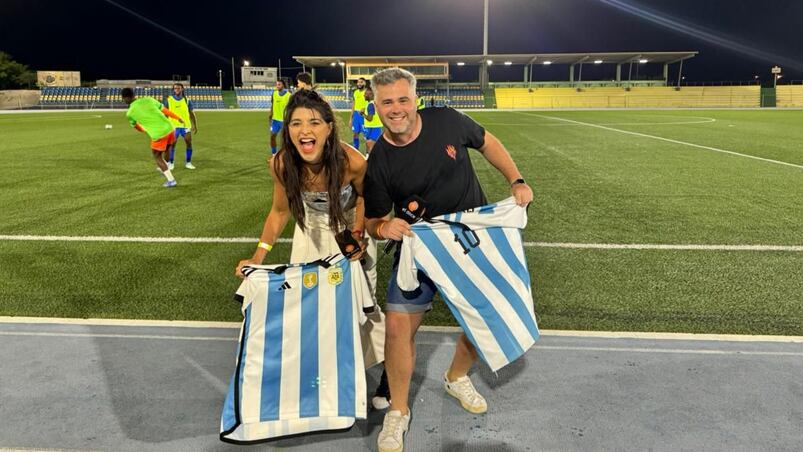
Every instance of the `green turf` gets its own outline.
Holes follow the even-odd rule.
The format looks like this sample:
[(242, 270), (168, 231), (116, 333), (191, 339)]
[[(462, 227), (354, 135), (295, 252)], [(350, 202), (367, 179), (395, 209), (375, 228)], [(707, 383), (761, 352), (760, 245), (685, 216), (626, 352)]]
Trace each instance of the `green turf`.
[[(471, 114), (504, 142), (536, 192), (524, 238), (536, 242), (803, 245), (803, 169), (555, 120), (561, 118), (687, 142), (803, 166), (803, 111), (555, 111), (551, 112), (479, 112)], [(266, 167), (267, 127), (264, 112), (198, 112), (200, 132), (195, 138), (195, 172), (183, 169), (183, 145), (179, 145), (176, 174), (180, 186), (170, 191), (162, 188), (144, 136), (129, 129), (122, 112), (0, 115), (0, 149), (3, 176), (0, 180), (0, 234), (204, 237), (257, 237), (270, 204), (271, 185)], [(527, 248), (541, 327), (575, 329), (803, 334), (803, 252), (611, 250), (573, 250)], [(252, 254), (252, 244), (173, 244), (0, 241), (0, 315), (237, 320), (240, 313), (230, 297), (239, 282), (232, 274), (237, 261)], [(477, 153), (474, 161), (489, 200), (499, 200), (509, 195), (504, 179)], [(430, 324), (454, 324), (442, 303), (425, 320)], [(268, 262), (282, 262), (289, 255), (289, 244), (281, 244), (271, 255)], [(380, 294), (387, 279), (389, 258), (380, 265)], [(345, 113), (340, 115), (342, 139), (350, 143)]]

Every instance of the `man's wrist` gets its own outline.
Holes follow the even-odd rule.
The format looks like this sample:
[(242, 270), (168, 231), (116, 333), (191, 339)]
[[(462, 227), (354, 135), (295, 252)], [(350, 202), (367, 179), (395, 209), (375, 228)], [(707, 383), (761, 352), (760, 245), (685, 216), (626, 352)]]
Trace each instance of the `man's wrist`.
[(518, 178), (510, 182), (510, 186), (511, 188), (515, 186), (520, 184), (522, 185), (526, 185), (526, 183), (524, 179), (522, 178)]

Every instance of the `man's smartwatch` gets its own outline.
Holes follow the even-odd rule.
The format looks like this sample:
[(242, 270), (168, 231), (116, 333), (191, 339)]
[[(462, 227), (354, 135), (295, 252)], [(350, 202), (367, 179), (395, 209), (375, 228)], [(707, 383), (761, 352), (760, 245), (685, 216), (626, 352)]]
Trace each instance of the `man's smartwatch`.
[(525, 180), (523, 178), (519, 178), (510, 183), (511, 188), (516, 185), (519, 184), (526, 184)]

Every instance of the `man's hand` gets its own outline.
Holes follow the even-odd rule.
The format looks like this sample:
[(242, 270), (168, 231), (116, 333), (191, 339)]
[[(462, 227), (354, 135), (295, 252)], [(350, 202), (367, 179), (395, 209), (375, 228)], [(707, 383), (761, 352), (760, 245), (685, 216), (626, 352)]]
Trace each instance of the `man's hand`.
[(184, 124), (185, 123), (183, 119), (179, 118), (178, 121), (182, 124)]
[(515, 198), (516, 203), (520, 206), (524, 207), (528, 204), (533, 201), (533, 194), (532, 190), (528, 185), (523, 183), (515, 184), (511, 187), (512, 196)]
[(194, 123), (191, 130), (191, 131), (193, 135), (197, 134), (197, 132), (198, 130), (196, 125)]
[(399, 218), (394, 218), (381, 224), (378, 232), (383, 238), (397, 241), (401, 241), (404, 236), (412, 236), (411, 225), (405, 221)]

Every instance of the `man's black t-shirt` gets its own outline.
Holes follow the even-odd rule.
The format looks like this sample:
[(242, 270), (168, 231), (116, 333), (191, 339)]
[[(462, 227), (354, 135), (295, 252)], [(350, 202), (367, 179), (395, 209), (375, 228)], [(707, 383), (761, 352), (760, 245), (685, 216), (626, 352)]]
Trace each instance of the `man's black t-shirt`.
[(381, 137), (375, 144), (370, 155), (365, 183), (366, 218), (381, 218), (394, 209), (397, 217), (401, 216), (401, 207), (410, 196), (416, 195), (426, 201), (429, 207), (425, 215), (432, 217), (485, 205), (487, 202), (468, 154), (468, 147), (478, 149), (484, 145), (485, 130), (471, 118), (451, 108), (444, 107), (419, 110), (422, 127), (420, 134), (415, 140), (405, 146), (394, 146)]

